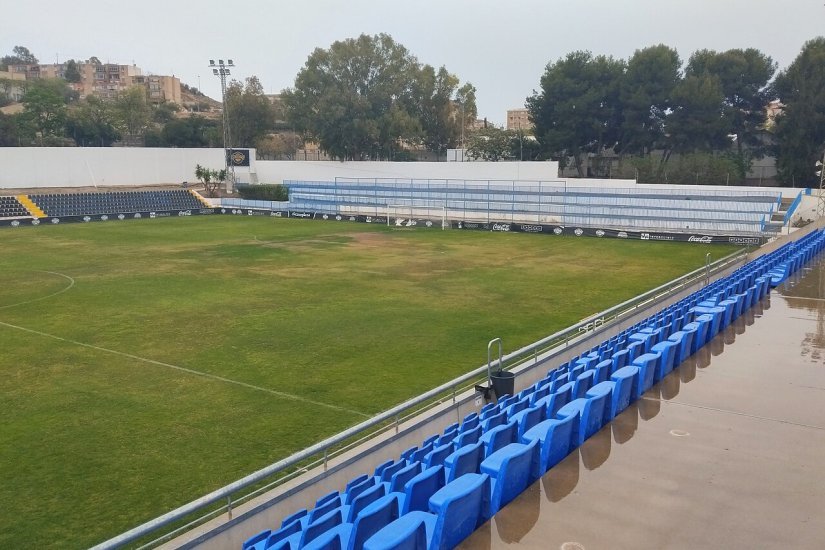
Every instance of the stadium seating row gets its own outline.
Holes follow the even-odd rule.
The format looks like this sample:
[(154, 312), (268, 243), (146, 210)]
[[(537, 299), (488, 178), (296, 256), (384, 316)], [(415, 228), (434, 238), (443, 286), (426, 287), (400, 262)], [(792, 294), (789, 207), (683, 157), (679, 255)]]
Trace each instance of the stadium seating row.
[(26, 208), (20, 203), (16, 197), (10, 196), (0, 196), (0, 218), (28, 217), (30, 214)]
[(318, 500), (313, 510), (301, 510), (283, 520), (279, 529), (263, 531), (245, 541), (241, 550), (450, 550), (615, 417), (765, 295), (825, 247), (825, 231), (818, 231), (755, 260), (601, 343), (549, 372), (546, 377), (514, 396), (503, 396), (422, 443), (403, 452), (399, 458), (381, 464), (373, 472), (352, 480), (341, 494), (335, 490)]
[(30, 195), (29, 199), (48, 216), (55, 217), (86, 215), (128, 213), (162, 210), (187, 210), (203, 208), (205, 206), (198, 197), (188, 190), (161, 190), (155, 191), (49, 194)]
[[(780, 203), (781, 194), (777, 192), (710, 191), (701, 189), (660, 188), (656, 189), (575, 187), (560, 186), (557, 182), (473, 182), (423, 180), (386, 182), (382, 180), (371, 182), (338, 180), (334, 182), (290, 181), (285, 182), (290, 191), (290, 209), (318, 212), (375, 214), (406, 211), (429, 212), (430, 208), (445, 209), (458, 219), (469, 221), (528, 221), (532, 223), (553, 223), (591, 227), (675, 231), (704, 231), (720, 233), (760, 233)], [(387, 205), (405, 205), (391, 210)]]

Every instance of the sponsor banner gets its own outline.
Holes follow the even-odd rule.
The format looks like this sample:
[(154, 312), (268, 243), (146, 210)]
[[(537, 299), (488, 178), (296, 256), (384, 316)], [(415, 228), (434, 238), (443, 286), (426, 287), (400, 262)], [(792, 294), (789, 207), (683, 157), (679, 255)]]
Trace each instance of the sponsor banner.
[(454, 229), (470, 229), (503, 232), (516, 232), (566, 236), (627, 239), (634, 240), (665, 242), (688, 242), (702, 244), (733, 244), (739, 246), (753, 246), (760, 245), (762, 241), (760, 237), (721, 235), (709, 235), (698, 233), (675, 233), (636, 231), (624, 231), (615, 229), (554, 225), (499, 222), (490, 223), (458, 221), (450, 223)]
[(158, 211), (147, 211), (124, 213), (99, 214), (91, 215), (36, 218), (25, 218), (9, 220), (0, 220), (0, 227), (47, 226), (69, 223), (114, 222), (135, 219), (151, 219), (167, 217), (183, 217), (197, 215), (208, 215), (216, 213), (217, 209), (205, 209)]

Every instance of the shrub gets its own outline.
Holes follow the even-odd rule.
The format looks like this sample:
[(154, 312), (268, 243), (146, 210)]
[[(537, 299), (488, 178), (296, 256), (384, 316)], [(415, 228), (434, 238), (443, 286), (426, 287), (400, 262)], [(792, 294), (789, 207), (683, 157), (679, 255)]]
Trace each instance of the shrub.
[(242, 199), (255, 200), (278, 201), (289, 201), (288, 191), (288, 187), (280, 184), (258, 184), (239, 187), (238, 192)]

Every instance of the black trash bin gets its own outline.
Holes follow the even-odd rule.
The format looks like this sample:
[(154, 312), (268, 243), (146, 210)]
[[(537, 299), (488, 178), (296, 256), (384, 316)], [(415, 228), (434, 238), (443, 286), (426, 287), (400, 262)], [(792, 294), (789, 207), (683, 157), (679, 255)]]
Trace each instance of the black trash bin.
[(501, 397), (505, 395), (513, 395), (514, 391), (514, 383), (515, 373), (500, 370), (495, 372), (490, 373), (491, 384), (496, 397), (496, 402)]

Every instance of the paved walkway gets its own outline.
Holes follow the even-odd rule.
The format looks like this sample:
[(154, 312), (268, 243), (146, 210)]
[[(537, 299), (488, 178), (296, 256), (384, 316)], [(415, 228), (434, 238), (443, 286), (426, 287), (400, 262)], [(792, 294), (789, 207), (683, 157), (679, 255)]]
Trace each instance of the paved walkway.
[(825, 263), (814, 260), (743, 316), (577, 450), (471, 536), (458, 548), (502, 550), (514, 544), (527, 549), (555, 550), (774, 549), (825, 549)]

